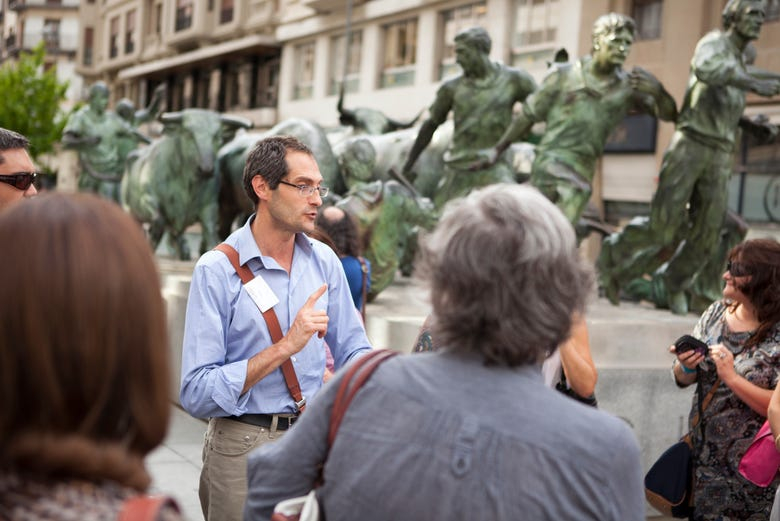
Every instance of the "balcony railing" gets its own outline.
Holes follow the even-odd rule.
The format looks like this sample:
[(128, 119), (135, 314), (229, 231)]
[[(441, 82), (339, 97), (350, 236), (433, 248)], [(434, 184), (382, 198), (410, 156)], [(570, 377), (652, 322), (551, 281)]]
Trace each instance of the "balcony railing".
[[(35, 47), (39, 42), (44, 41), (48, 52), (76, 52), (78, 45), (78, 35), (74, 33), (65, 33), (61, 32), (54, 34), (42, 31), (26, 31), (18, 41), (18, 47), (28, 49)], [(18, 35), (13, 35), (8, 37), (17, 38)], [(5, 46), (10, 47), (7, 42)]]
[(78, 8), (79, 4), (79, 0), (9, 0), (9, 9), (14, 10), (21, 10), (30, 7), (42, 7), (55, 8), (59, 7), (68, 8)]

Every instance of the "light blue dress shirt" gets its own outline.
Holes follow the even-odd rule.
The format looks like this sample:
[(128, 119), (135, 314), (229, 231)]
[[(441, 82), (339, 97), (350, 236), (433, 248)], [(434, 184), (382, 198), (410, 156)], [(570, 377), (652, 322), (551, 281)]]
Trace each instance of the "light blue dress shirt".
[[(246, 376), (248, 358), (273, 344), (266, 324), (259, 309), (244, 288), (237, 274), (225, 255), (217, 251), (209, 251), (200, 258), (194, 269), (186, 311), (182, 359), (180, 401), (185, 410), (195, 417), (202, 418), (258, 413), (265, 414), (292, 413), (296, 410), (279, 367), (241, 395)], [(296, 235), (292, 265), (289, 275), (273, 258), (262, 255), (250, 229), (253, 216), (224, 241), (238, 250), (241, 265), (246, 264), (256, 276), (261, 276), (280, 301), (274, 306), (283, 334), (288, 331), (298, 312), (312, 293), (326, 282), (329, 290), (315, 303), (315, 308), (326, 310), (329, 318), (327, 333), (323, 340), (314, 335), (303, 349), (291, 358), (304, 396), (309, 401), (321, 387), (325, 363), (324, 341), (331, 347), (337, 369), (357, 354), (371, 349), (367, 336), (353, 305), (349, 287), (340, 261), (329, 247), (303, 234)]]

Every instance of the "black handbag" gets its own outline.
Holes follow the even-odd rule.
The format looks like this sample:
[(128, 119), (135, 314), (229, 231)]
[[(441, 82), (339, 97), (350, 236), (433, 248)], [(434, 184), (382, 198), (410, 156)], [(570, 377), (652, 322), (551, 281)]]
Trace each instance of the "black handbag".
[(555, 385), (556, 390), (580, 402), (593, 407), (597, 407), (597, 400), (594, 393), (589, 396), (584, 397), (576, 393), (567, 383), (563, 368), (561, 368), (559, 382)]
[[(646, 473), (644, 481), (646, 499), (653, 507), (667, 517), (682, 518), (689, 518), (693, 512), (693, 449), (691, 433), (697, 426), (721, 381), (717, 380), (711, 389), (703, 400), (699, 391), (698, 413), (691, 422), (691, 431), (664, 452)], [(699, 390), (701, 390), (701, 385), (699, 380)]]

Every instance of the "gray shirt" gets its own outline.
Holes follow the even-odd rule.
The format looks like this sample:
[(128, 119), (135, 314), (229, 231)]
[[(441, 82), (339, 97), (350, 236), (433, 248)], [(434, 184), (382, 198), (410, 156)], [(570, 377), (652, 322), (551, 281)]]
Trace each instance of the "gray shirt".
[[(324, 469), (324, 484), (318, 492), (327, 519), (369, 519), (376, 521), (404, 519), (437, 520), (580, 520), (621, 521), (644, 520), (645, 510), (639, 447), (627, 424), (606, 413), (578, 403), (545, 386), (536, 366), (517, 368), (485, 366), (480, 358), (441, 351), (396, 357), (383, 364), (361, 390), (346, 413)], [(330, 410), (339, 383), (338, 377), (324, 387), (296, 425), (279, 441), (263, 446), (250, 456), (248, 466), (249, 490), (245, 519), (268, 519), (276, 502), (309, 492), (317, 476), (317, 465), (325, 459)]]

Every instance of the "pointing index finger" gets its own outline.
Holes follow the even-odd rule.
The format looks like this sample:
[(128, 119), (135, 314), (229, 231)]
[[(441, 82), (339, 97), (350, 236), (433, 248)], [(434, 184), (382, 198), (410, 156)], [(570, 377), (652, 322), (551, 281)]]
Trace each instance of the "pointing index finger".
[(318, 299), (326, 292), (327, 288), (327, 284), (323, 284), (323, 285), (313, 292), (309, 297), (305, 303), (303, 307), (312, 308)]

